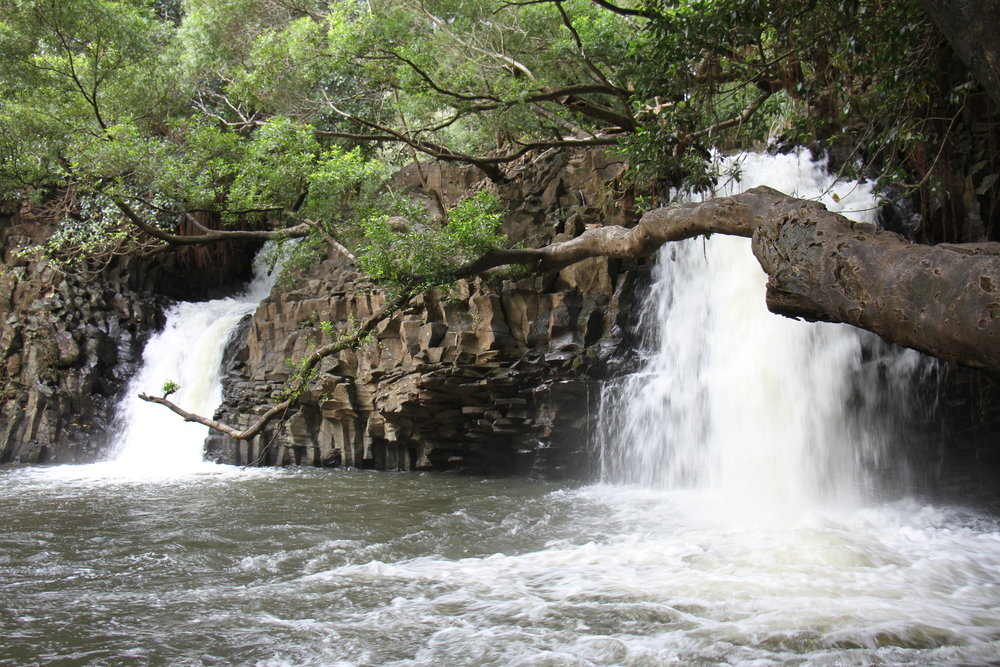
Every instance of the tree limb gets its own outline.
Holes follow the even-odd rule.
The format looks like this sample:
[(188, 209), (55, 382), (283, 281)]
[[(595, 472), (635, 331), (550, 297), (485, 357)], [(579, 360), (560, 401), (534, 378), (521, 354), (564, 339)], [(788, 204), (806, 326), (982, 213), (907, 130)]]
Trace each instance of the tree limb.
[(148, 395), (144, 393), (137, 395), (141, 400), (162, 405), (180, 416), (186, 421), (199, 423), (226, 434), (238, 440), (246, 440), (255, 437), (277, 416), (284, 413), (299, 401), (299, 396), (311, 377), (311, 371), (325, 358), (340, 351), (357, 347), (375, 328), (381, 322), (409, 302), (418, 291), (415, 287), (409, 286), (387, 302), (350, 335), (315, 349), (297, 364), (298, 379), (287, 389), (288, 398), (273, 406), (261, 415), (255, 422), (245, 429), (239, 429), (223, 422), (192, 413), (185, 410), (166, 398)]
[[(279, 230), (223, 230), (213, 231), (196, 236), (177, 235), (166, 232), (150, 224), (127, 203), (121, 198), (112, 196), (111, 200), (133, 225), (148, 235), (172, 245), (195, 245), (222, 241), (241, 240), (278, 240), (303, 237), (307, 235), (309, 230), (309, 225), (302, 223), (293, 227)], [(201, 229), (205, 229), (202, 225), (195, 223)]]
[(385, 134), (382, 140), (387, 141), (401, 142), (436, 159), (448, 162), (460, 162), (477, 167), (493, 181), (502, 181), (504, 176), (497, 165), (513, 162), (534, 149), (556, 147), (586, 147), (614, 145), (618, 143), (618, 139), (613, 137), (599, 137), (591, 139), (569, 139), (554, 141), (542, 141), (521, 143), (518, 150), (499, 156), (475, 156), (455, 151), (445, 146), (413, 137), (384, 125), (355, 115), (340, 109), (327, 98), (327, 104), (334, 112), (346, 119)]
[(616, 14), (639, 18), (644, 18), (652, 20), (660, 17), (657, 13), (649, 11), (633, 9), (619, 6), (605, 0), (590, 0), (594, 3)]
[(690, 138), (695, 138), (716, 133), (727, 129), (741, 125), (750, 119), (759, 108), (772, 94), (771, 92), (765, 92), (755, 99), (737, 115), (708, 127), (687, 135)]
[[(451, 278), (467, 278), (507, 264), (527, 264), (533, 271), (558, 269), (589, 258), (647, 258), (665, 243), (715, 233), (751, 237), (754, 254), (768, 276), (767, 305), (772, 312), (795, 318), (847, 323), (871, 331), (888, 341), (917, 349), (948, 361), (1000, 373), (1000, 243), (935, 246), (913, 244), (897, 234), (876, 230), (873, 225), (856, 223), (827, 210), (821, 203), (793, 198), (768, 187), (758, 187), (741, 194), (697, 203), (679, 204), (646, 212), (635, 227), (610, 226), (590, 228), (578, 237), (539, 249), (498, 249), (452, 271)], [(243, 430), (187, 412), (166, 399), (140, 394), (140, 399), (164, 405), (187, 420), (201, 423), (238, 439), (253, 438), (272, 419), (294, 405), (313, 368), (326, 356), (359, 344), (377, 324), (406, 303), (417, 291), (419, 276), (407, 288), (368, 319), (353, 335), (316, 349), (299, 364), (299, 377), (288, 391), (293, 397), (270, 408), (251, 426)]]
[(899, 235), (852, 222), (815, 202), (796, 199), (766, 187), (758, 187), (739, 195), (657, 209), (646, 213), (635, 227), (599, 227), (589, 229), (577, 238), (538, 249), (497, 250), (455, 271), (457, 276), (465, 277), (510, 263), (526, 264), (537, 270), (560, 268), (591, 257), (628, 258), (648, 257), (666, 242), (714, 233), (751, 237), (755, 256), (768, 276), (767, 305), (775, 313), (808, 320), (846, 323), (871, 331), (886, 340), (959, 364), (1000, 372), (1000, 243), (932, 246), (911, 243)]

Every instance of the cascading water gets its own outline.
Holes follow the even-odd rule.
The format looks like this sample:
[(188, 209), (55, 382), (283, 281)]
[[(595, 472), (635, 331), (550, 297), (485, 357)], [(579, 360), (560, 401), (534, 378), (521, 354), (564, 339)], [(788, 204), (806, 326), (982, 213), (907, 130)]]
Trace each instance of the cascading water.
[(166, 312), (166, 327), (148, 341), (144, 349), (141, 368), (130, 383), (115, 420), (117, 434), (112, 445), (109, 459), (116, 470), (158, 475), (188, 472), (203, 466), (203, 445), (209, 430), (205, 426), (184, 421), (164, 407), (142, 401), (136, 396), (140, 393), (156, 394), (168, 379), (180, 386), (170, 399), (193, 413), (211, 416), (222, 400), (221, 365), (225, 348), (234, 329), (244, 316), (254, 311), (273, 286), (274, 277), (263, 260), (259, 257), (255, 265), (255, 276), (244, 292), (238, 296), (202, 302), (180, 302)]
[[(671, 489), (687, 488), (710, 491), (716, 499), (728, 498), (745, 508), (757, 505), (799, 507), (860, 501), (873, 486), (871, 471), (887, 447), (885, 429), (878, 429), (877, 388), (859, 386), (864, 336), (849, 326), (798, 322), (768, 313), (764, 304), (766, 277), (751, 253), (749, 239), (717, 236), (666, 246), (659, 253), (641, 322), (651, 349), (640, 371), (613, 384), (605, 393), (600, 414), (604, 481)], [(860, 222), (873, 219), (876, 207), (868, 185), (837, 183), (820, 164), (799, 153), (779, 156), (745, 155), (727, 159), (727, 167), (738, 167), (743, 178), (729, 180), (718, 190), (721, 197), (764, 183), (797, 197), (819, 199), (830, 208)], [(901, 350), (881, 361), (901, 377), (918, 362), (918, 354)]]

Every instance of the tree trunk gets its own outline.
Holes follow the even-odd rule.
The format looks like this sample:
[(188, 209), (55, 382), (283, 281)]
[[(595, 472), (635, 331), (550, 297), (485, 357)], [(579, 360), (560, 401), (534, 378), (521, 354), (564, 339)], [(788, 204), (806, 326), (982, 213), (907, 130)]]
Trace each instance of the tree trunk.
[[(648, 257), (665, 243), (713, 233), (751, 237), (754, 253), (768, 277), (766, 302), (771, 312), (808, 320), (846, 323), (874, 332), (886, 340), (947, 360), (1000, 373), (1000, 243), (928, 246), (910, 243), (898, 234), (877, 230), (871, 224), (858, 224), (828, 210), (820, 203), (796, 199), (765, 186), (738, 195), (656, 209), (645, 214), (635, 227), (593, 227), (574, 239), (535, 249), (497, 250), (453, 272), (456, 278), (478, 274), (500, 266), (524, 263), (537, 270), (560, 268), (591, 257), (633, 258)], [(141, 399), (163, 405), (187, 420), (201, 423), (239, 439), (251, 438), (294, 403), (295, 397), (268, 409), (249, 429), (241, 429), (185, 411), (165, 398), (140, 395)], [(307, 371), (329, 354), (354, 345), (412, 295), (406, 290), (394, 301), (386, 304), (350, 338), (314, 350), (302, 368)], [(304, 374), (292, 389), (301, 390), (307, 380)]]
[(712, 233), (752, 237), (755, 256), (768, 276), (767, 305), (773, 313), (814, 321), (843, 322), (874, 332), (886, 340), (959, 364), (1000, 372), (1000, 243), (929, 246), (911, 243), (899, 235), (847, 220), (816, 202), (795, 199), (770, 188), (760, 186), (740, 195), (648, 211), (635, 228), (607, 227), (591, 229), (575, 239), (534, 250), (499, 251), (470, 266), (468, 272), (511, 263), (530, 263), (539, 268), (556, 268), (593, 256), (646, 257), (666, 242)]
[(776, 215), (763, 222), (753, 234), (753, 252), (769, 276), (766, 302), (771, 312), (812, 320), (843, 322), (874, 332), (886, 340), (950, 361), (1000, 372), (1000, 244), (936, 245), (913, 244), (897, 234), (875, 230), (873, 226), (856, 225), (816, 204), (796, 206), (788, 202), (774, 206)]
[(1000, 106), (1000, 29), (1000, 0), (923, 0), (925, 10), (950, 43), (954, 50), (998, 106)]

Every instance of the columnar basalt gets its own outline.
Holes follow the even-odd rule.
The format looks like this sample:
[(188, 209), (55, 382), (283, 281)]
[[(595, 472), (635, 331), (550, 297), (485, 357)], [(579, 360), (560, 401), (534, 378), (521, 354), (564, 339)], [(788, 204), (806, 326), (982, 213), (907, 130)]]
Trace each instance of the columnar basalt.
[(160, 325), (160, 302), (136, 290), (135, 263), (117, 262), (95, 273), (62, 272), (48, 260), (21, 258), (16, 250), (44, 239), (49, 229), (13, 204), (5, 204), (0, 228), (0, 247), (3, 253), (3, 271), (0, 275), (0, 415), (0, 462), (69, 462), (90, 460), (98, 455), (111, 424), (115, 400), (139, 360), (147, 333)]
[(162, 311), (168, 300), (162, 294), (192, 299), (230, 291), (244, 280), (254, 248), (247, 245), (215, 246), (199, 254), (161, 253), (152, 258), (114, 257), (104, 265), (64, 268), (25, 249), (45, 241), (53, 229), (53, 222), (25, 203), (5, 202), (0, 207), (0, 462), (80, 462), (102, 457), (113, 426), (115, 407), (139, 361), (148, 336), (162, 326)]
[[(459, 281), (452, 289), (430, 291), (382, 323), (365, 346), (325, 361), (316, 380), (291, 413), (246, 443), (221, 435), (210, 437), (209, 454), (218, 460), (246, 464), (284, 464), (533, 473), (549, 476), (582, 475), (589, 463), (589, 423), (599, 380), (620, 351), (637, 281), (646, 271), (637, 263), (594, 258), (560, 270), (523, 278), (490, 277)], [(274, 292), (244, 329), (243, 342), (234, 348), (224, 404), (217, 415), (225, 422), (245, 426), (284, 386), (296, 363), (312, 347), (328, 342), (319, 323), (328, 322), (342, 332), (379, 309), (386, 296), (356, 273), (345, 259), (331, 256), (301, 279), (296, 289)], [(575, 237), (584, 231), (588, 218), (627, 224), (634, 214), (612, 187), (624, 166), (599, 153), (550, 153), (525, 164), (498, 192), (509, 209), (503, 228), (512, 241), (535, 246)], [(423, 171), (423, 186), (437, 189), (443, 200), (454, 200), (475, 185), (471, 170), (443, 168)], [(414, 196), (427, 194), (410, 179)]]

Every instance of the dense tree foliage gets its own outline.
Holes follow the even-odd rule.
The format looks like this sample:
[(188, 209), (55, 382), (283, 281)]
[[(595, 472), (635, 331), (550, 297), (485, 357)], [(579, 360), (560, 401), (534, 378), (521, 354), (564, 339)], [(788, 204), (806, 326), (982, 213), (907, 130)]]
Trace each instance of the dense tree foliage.
[[(204, 241), (226, 238), (225, 230), (243, 229), (245, 236), (320, 234), (356, 249), (386, 247), (378, 239), (392, 205), (374, 201), (380, 179), (405, 160), (431, 157), (475, 164), (493, 179), (504, 179), (504, 165), (541, 146), (605, 146), (624, 151), (633, 164), (632, 181), (645, 190), (705, 189), (714, 183), (711, 149), (806, 144), (833, 151), (838, 167), (889, 176), (902, 195), (918, 193), (924, 239), (959, 240), (993, 233), (996, 165), (994, 108), (914, 0), (887, 3), (858, 0), (650, 0), (614, 3), (603, 0), (373, 0), (362, 2), (303, 0), (78, 0), (1, 0), (0, 5), (0, 186), (5, 196), (32, 196), (64, 221), (50, 248), (70, 255), (184, 242), (178, 231), (192, 228)], [(477, 242), (483, 247), (501, 242), (485, 215)], [(427, 234), (409, 245), (426, 249)]]
[[(715, 168), (717, 151), (807, 146), (829, 154), (834, 168), (878, 180), (898, 204), (897, 225), (921, 241), (975, 241), (999, 237), (997, 106), (962, 60), (992, 86), (989, 33), (974, 31), (978, 42), (956, 54), (924, 10), (926, 4), (954, 42), (954, 26), (937, 0), (437, 0), (0, 0), (0, 197), (28, 200), (59, 224), (44, 251), (62, 261), (237, 239), (311, 237), (300, 249), (335, 247), (373, 277), (402, 286), (384, 308), (345, 337), (311, 352), (287, 398), (245, 432), (188, 414), (165, 399), (148, 398), (237, 437), (250, 437), (288, 406), (323, 356), (357, 343), (389, 312), (424, 287), (500, 265), (525, 262), (542, 269), (596, 255), (631, 256), (652, 251), (649, 241), (726, 230), (736, 210), (819, 212), (768, 192), (697, 207), (654, 210), (647, 226), (593, 228), (576, 239), (541, 249), (503, 249), (498, 203), (488, 191), (473, 193), (451, 211), (395, 199), (382, 181), (403, 163), (436, 159), (472, 164), (496, 182), (505, 180), (508, 165), (537, 149), (596, 146), (622, 153), (630, 163), (629, 183), (657, 204), (687, 190), (710, 190), (721, 176)], [(787, 314), (855, 323), (893, 339), (965, 363), (993, 368), (997, 361), (979, 354), (995, 340), (994, 285), (1000, 278), (989, 250), (942, 248), (919, 256), (945, 257), (952, 275), (962, 276), (971, 318), (943, 328), (976, 331), (956, 342), (911, 326), (891, 302), (855, 303), (861, 285), (839, 284), (858, 271), (857, 257), (820, 252), (815, 275), (834, 276), (820, 286), (776, 284), (769, 297)], [(886, 257), (916, 257), (897, 237), (882, 237)], [(897, 313), (874, 325), (867, 306)], [(928, 289), (919, 270), (913, 279), (921, 295)], [(965, 17), (979, 0), (961, 0)], [(657, 220), (670, 223), (648, 235)], [(796, 254), (778, 243), (781, 257)]]

